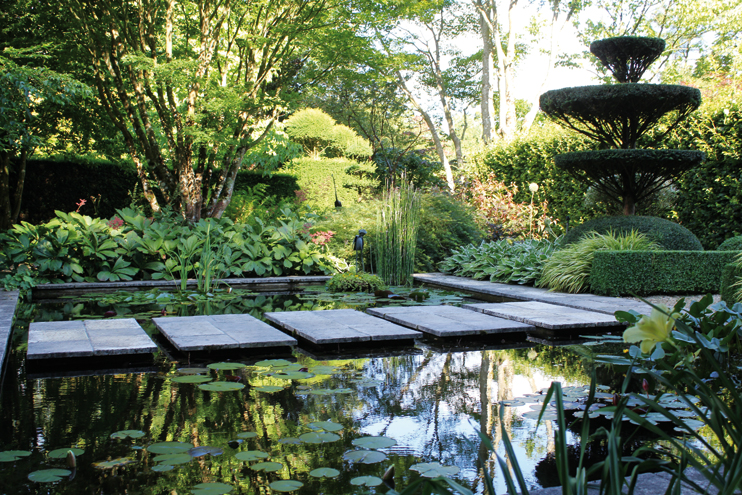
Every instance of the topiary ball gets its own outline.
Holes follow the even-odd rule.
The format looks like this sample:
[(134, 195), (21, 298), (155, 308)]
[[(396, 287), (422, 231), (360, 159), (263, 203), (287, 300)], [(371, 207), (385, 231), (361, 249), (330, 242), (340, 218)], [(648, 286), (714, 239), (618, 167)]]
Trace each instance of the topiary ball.
[(719, 251), (742, 251), (742, 235), (736, 236), (725, 240), (717, 249)]
[(703, 251), (703, 247), (698, 239), (692, 232), (678, 224), (658, 217), (632, 216), (612, 216), (597, 218), (586, 222), (570, 230), (564, 237), (561, 244), (563, 247), (576, 242), (592, 231), (602, 234), (612, 231), (616, 234), (624, 234), (635, 230), (648, 236), (666, 250), (680, 250)]

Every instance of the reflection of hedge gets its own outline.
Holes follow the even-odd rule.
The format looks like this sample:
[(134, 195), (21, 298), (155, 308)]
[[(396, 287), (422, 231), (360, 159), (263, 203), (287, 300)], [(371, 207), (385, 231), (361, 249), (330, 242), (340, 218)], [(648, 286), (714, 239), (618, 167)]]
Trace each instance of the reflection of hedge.
[(734, 259), (737, 253), (733, 252), (705, 251), (662, 251), (654, 252), (632, 251), (599, 251), (594, 254), (590, 277), (591, 293), (615, 296), (623, 295), (682, 294), (719, 293), (723, 267)]

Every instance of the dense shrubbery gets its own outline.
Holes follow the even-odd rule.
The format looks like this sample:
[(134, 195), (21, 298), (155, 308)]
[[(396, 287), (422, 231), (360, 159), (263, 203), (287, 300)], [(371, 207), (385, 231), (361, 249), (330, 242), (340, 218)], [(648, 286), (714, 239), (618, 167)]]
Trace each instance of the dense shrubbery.
[(477, 279), (488, 279), (493, 282), (498, 282), (522, 284), (532, 284), (540, 278), (544, 265), (556, 251), (555, 243), (549, 240), (538, 240), (528, 239), (523, 241), (506, 240), (483, 242), (478, 245), (472, 244), (454, 250), (453, 254), (439, 265), (440, 270), (446, 273)]
[(355, 273), (347, 272), (333, 275), (326, 285), (328, 291), (333, 292), (373, 292), (386, 289), (386, 286), (380, 277), (367, 273)]
[(729, 238), (722, 243), (718, 248), (719, 251), (742, 251), (742, 235)]
[(204, 219), (193, 225), (184, 222), (177, 217), (165, 215), (150, 219), (134, 209), (121, 209), (112, 220), (96, 219), (75, 213), (57, 213), (57, 217), (48, 223), (36, 226), (26, 223), (16, 226), (5, 234), (1, 234), (0, 269), (12, 271), (3, 281), (4, 285), (26, 287), (37, 283), (58, 282), (109, 281), (140, 279), (182, 279), (210, 274), (208, 278), (290, 275), (294, 274), (329, 273), (335, 270), (332, 260), (313, 240), (309, 233), (314, 221), (314, 214), (284, 208), (273, 223), (265, 223), (257, 216), (253, 225), (235, 224), (229, 219)]
[(701, 243), (692, 232), (682, 226), (670, 221), (654, 217), (628, 216), (615, 216), (598, 218), (591, 220), (571, 229), (564, 237), (563, 242), (564, 246), (575, 243), (590, 232), (624, 234), (633, 230), (645, 234), (662, 248), (668, 250), (703, 250)]
[(734, 260), (735, 261), (724, 266), (722, 272), (720, 291), (721, 299), (726, 302), (730, 306), (737, 302), (742, 303), (742, 254)]
[(307, 154), (316, 159), (324, 153), (327, 157), (340, 157), (360, 159), (366, 159), (372, 155), (371, 147), (367, 140), (360, 137), (350, 128), (341, 124), (337, 124), (332, 117), (319, 109), (309, 108), (298, 111), (285, 122), (285, 129), (291, 140), (302, 145)]
[(417, 188), (445, 187), (445, 182), (436, 174), (442, 171), (441, 163), (428, 158), (422, 150), (412, 150), (408, 151), (396, 148), (383, 148), (373, 153), (372, 160), (376, 166), (375, 176), (381, 184), (388, 182), (396, 185), (399, 180), (403, 179), (414, 184)]

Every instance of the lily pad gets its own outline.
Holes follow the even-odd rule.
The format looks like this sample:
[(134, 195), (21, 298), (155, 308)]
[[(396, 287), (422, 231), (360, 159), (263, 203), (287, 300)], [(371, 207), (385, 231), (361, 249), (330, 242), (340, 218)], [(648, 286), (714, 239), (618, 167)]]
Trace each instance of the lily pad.
[(233, 486), (227, 484), (221, 483), (214, 482), (210, 483), (203, 483), (196, 485), (192, 488), (191, 493), (195, 495), (222, 495), (230, 493), (234, 488)]
[(186, 375), (190, 375), (207, 373), (211, 370), (208, 368), (198, 368), (192, 367), (194, 368), (181, 368), (176, 370), (178, 373)]
[(431, 463), (421, 463), (413, 465), (408, 469), (419, 472), (422, 477), (431, 478), (435, 478), (441, 476), (451, 476), (455, 475), (459, 472), (459, 468), (455, 466), (444, 466), (437, 462)]
[(246, 365), (242, 363), (232, 362), (219, 362), (217, 363), (212, 363), (207, 365), (208, 369), (218, 370), (234, 370), (241, 369), (246, 367)]
[(300, 439), (293, 437), (285, 437), (278, 440), (278, 442), (282, 444), (294, 445), (298, 445), (303, 443)]
[(320, 422), (313, 422), (306, 425), (310, 428), (314, 430), (321, 430), (329, 432), (334, 432), (339, 431), (343, 429), (343, 425), (330, 421), (324, 421)]
[(254, 438), (258, 436), (258, 434), (254, 432), (244, 432), (237, 434), (237, 438), (244, 439)]
[(172, 377), (171, 381), (178, 383), (205, 383), (210, 382), (214, 379), (212, 377), (204, 375), (185, 375), (181, 376)]
[(0, 452), (0, 462), (10, 462), (18, 460), (23, 457), (31, 456), (31, 451), (12, 450)]
[(279, 471), (283, 466), (283, 464), (276, 462), (261, 462), (250, 466), (251, 469), (256, 471), (273, 472)]
[(266, 393), (274, 393), (285, 389), (285, 387), (278, 386), (266, 385), (267, 386), (263, 386), (255, 387), (255, 390)]
[(360, 447), (364, 449), (378, 449), (387, 448), (396, 445), (397, 441), (391, 438), (380, 436), (370, 436), (368, 437), (363, 437), (355, 439), (352, 442), (353, 445)]
[(138, 430), (121, 430), (111, 434), (109, 438), (116, 439), (124, 439), (128, 438), (135, 439), (145, 436), (145, 432)]
[(193, 457), (201, 457), (205, 455), (218, 456), (223, 454), (223, 449), (214, 447), (206, 446), (199, 446), (188, 450), (188, 454)]
[(283, 480), (270, 483), (269, 486), (272, 490), (280, 492), (288, 492), (297, 490), (303, 486), (303, 483), (298, 481), (292, 480)]
[(191, 462), (192, 456), (186, 453), (178, 453), (176, 454), (164, 454), (155, 456), (153, 460), (159, 464), (175, 466), (173, 465), (185, 464)]
[(324, 468), (318, 468), (311, 471), (309, 473), (310, 476), (320, 478), (332, 478), (337, 477), (341, 472), (337, 470), (332, 468), (322, 467)]
[(383, 384), (382, 380), (378, 380), (367, 378), (364, 378), (360, 379), (352, 380), (352, 382), (357, 384), (360, 386), (378, 386)]
[[(535, 411), (530, 411), (523, 413), (522, 417), (530, 419), (538, 420), (541, 410)], [(550, 411), (546, 411), (541, 418), (543, 420), (557, 420), (557, 413)]]
[(269, 367), (276, 368), (285, 367), (294, 364), (286, 360), (282, 359), (273, 359), (269, 360), (264, 360), (256, 362), (254, 366), (263, 367)]
[(54, 482), (61, 481), (61, 479), (70, 475), (71, 475), (71, 471), (64, 469), (47, 469), (43, 470), (39, 470), (32, 472), (28, 476), (28, 480), (41, 483)]
[(343, 455), (343, 459), (354, 462), (366, 464), (372, 464), (382, 462), (388, 458), (384, 453), (378, 451), (372, 450), (355, 450), (353, 451), (348, 451)]
[(84, 454), (84, 450), (76, 448), (63, 448), (59, 449), (56, 449), (48, 453), (48, 457), (55, 459), (63, 459), (67, 457), (70, 451), (76, 456)]
[(159, 464), (152, 467), (152, 470), (156, 472), (163, 472), (170, 471), (174, 469), (174, 465), (168, 464)]
[(137, 462), (134, 458), (125, 457), (127, 458), (121, 458), (113, 459), (109, 461), (104, 461), (92, 464), (93, 466), (99, 469), (110, 469), (123, 466)]
[(337, 370), (335, 367), (327, 365), (320, 365), (309, 368), (311, 372), (317, 375), (330, 375), (334, 374)]
[(380, 485), (384, 481), (380, 478), (375, 476), (363, 476), (359, 477), (351, 478), (350, 482), (352, 485), (359, 486), (366, 486), (371, 487)]
[(333, 433), (323, 432), (311, 432), (300, 435), (299, 438), (302, 442), (313, 444), (319, 444), (335, 442), (341, 438), (339, 435)]
[(304, 371), (288, 371), (286, 372), (278, 372), (271, 375), (273, 378), (284, 379), (292, 379), (290, 380), (299, 379), (307, 379), (316, 376), (312, 373)]
[(218, 382), (204, 383), (199, 385), (200, 389), (208, 391), (222, 392), (231, 391), (237, 391), (245, 388), (245, 385), (241, 383), (230, 382), (216, 381)]
[(147, 447), (147, 451), (154, 454), (169, 454), (184, 453), (195, 446), (190, 443), (171, 441), (166, 442), (161, 442), (153, 444)]
[(525, 402), (524, 402), (520, 400), (504, 400), (499, 402), (500, 405), (508, 407), (517, 407), (525, 405)]
[(236, 454), (235, 456), (238, 460), (250, 462), (248, 461), (254, 461), (264, 459), (268, 457), (267, 453), (260, 451), (243, 451)]
[(334, 395), (339, 394), (347, 394), (355, 392), (349, 388), (340, 388), (338, 389), (318, 389), (301, 392), (301, 394), (306, 394), (326, 396)]

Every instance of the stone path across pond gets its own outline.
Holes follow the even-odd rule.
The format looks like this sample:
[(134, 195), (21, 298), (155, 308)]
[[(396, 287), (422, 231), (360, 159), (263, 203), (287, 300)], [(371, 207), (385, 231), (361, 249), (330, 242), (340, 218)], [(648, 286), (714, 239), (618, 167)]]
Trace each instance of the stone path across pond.
[(584, 328), (617, 327), (623, 326), (613, 316), (593, 311), (587, 311), (569, 307), (535, 301), (525, 302), (464, 304), (462, 308), (466, 310), (478, 311), (485, 314), (529, 324), (538, 327), (553, 330)]

